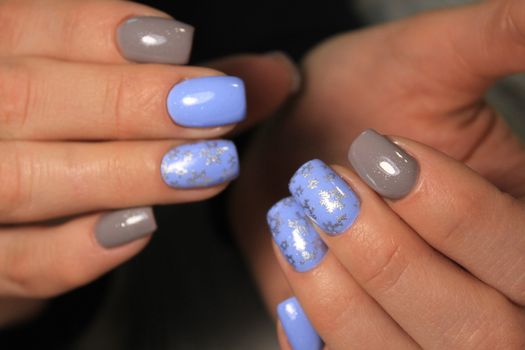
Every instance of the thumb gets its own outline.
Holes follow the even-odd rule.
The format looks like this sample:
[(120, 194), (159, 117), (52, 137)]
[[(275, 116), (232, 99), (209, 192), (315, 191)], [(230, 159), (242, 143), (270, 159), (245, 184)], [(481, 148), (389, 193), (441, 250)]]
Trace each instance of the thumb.
[(294, 94), (299, 89), (300, 83), (300, 74), (298, 69), (290, 57), (281, 52), (272, 52), (264, 55), (250, 54), (242, 54), (214, 60), (206, 63), (205, 65), (223, 72), (229, 75), (239, 76), (244, 82), (246, 87), (247, 104), (248, 108), (246, 120), (237, 127), (235, 131), (244, 130), (250, 127), (276, 112), (290, 96)]

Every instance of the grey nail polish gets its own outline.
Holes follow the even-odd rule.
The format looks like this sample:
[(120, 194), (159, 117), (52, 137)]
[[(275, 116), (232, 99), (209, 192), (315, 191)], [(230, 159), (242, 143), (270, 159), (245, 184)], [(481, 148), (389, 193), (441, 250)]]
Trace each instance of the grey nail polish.
[(189, 60), (192, 45), (194, 28), (187, 24), (168, 18), (140, 16), (128, 19), (117, 28), (117, 43), (122, 55), (130, 61), (150, 63), (173, 64), (186, 64)]
[(150, 207), (142, 207), (120, 210), (111, 212), (102, 216), (96, 225), (95, 230), (95, 236), (100, 245), (106, 248), (110, 248), (120, 246), (146, 236), (154, 232), (157, 227), (152, 208)]
[(415, 185), (419, 174), (419, 166), (417, 161), (403, 150), (388, 139), (369, 128), (359, 135), (354, 141), (351, 146), (348, 154), (348, 158), (354, 169), (364, 181), (368, 183), (370, 187), (384, 197), (391, 199), (399, 199), (407, 195)]

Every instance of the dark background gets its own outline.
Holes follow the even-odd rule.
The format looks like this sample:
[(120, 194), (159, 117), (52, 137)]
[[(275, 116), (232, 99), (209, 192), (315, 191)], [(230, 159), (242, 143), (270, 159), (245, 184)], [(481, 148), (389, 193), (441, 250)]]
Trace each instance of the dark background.
[[(267, 349), (276, 347), (272, 321), (267, 317), (260, 300), (233, 242), (230, 237), (223, 207), (227, 192), (207, 203), (186, 205), (155, 207), (159, 228), (149, 246), (135, 258), (96, 282), (53, 300), (45, 313), (37, 321), (0, 333), (0, 349), (154, 349)], [(169, 13), (177, 19), (196, 26), (192, 63), (200, 62), (221, 56), (243, 52), (285, 51), (297, 60), (311, 47), (330, 35), (357, 27), (359, 23), (344, 0), (304, 1), (207, 1), (203, 0), (175, 1), (143, 1)]]

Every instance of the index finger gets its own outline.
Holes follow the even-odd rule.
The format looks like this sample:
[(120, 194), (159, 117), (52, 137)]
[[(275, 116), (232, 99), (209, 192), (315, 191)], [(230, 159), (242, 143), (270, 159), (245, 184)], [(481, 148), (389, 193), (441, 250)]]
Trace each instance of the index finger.
[(189, 60), (194, 30), (192, 26), (173, 19), (165, 13), (144, 5), (116, 0), (63, 1), (53, 0), (38, 1), (24, 0), (5, 0), (0, 3), (0, 55), (41, 56), (75, 61), (105, 63), (143, 62), (171, 64), (186, 64)]

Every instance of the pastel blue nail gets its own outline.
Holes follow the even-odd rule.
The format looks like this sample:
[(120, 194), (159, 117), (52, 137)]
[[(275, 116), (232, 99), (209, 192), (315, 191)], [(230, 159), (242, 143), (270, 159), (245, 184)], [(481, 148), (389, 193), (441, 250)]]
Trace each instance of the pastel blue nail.
[(172, 187), (179, 188), (190, 188), (207, 187), (230, 181), (237, 177), (239, 172), (239, 166), (238, 157), (235, 145), (231, 141), (223, 140), (211, 140), (181, 145), (172, 149), (165, 154), (161, 163), (161, 174), (165, 183)]
[(269, 211), (267, 215), (267, 221), (272, 233), (273, 238), (283, 255), (296, 271), (303, 272), (310, 270), (320, 263), (327, 251), (327, 247), (322, 240), (303, 212), (302, 208), (292, 197), (288, 197), (275, 204)]
[(308, 319), (297, 299), (293, 297), (280, 303), (277, 307), (277, 312), (279, 319), (288, 339), (288, 341), (293, 350), (319, 350), (323, 348), (323, 343), (320, 337)]
[(241, 121), (245, 118), (246, 112), (246, 101), (244, 84), (242, 80), (236, 77), (230, 76), (211, 76), (191, 79), (182, 82), (174, 86), (169, 93), (167, 99), (167, 107), (169, 115), (176, 124), (186, 127), (204, 128), (209, 127), (214, 127), (236, 123)]
[(289, 185), (289, 189), (295, 199), (302, 207), (306, 215), (311, 219), (325, 232), (330, 235), (336, 235), (344, 232), (350, 227), (358, 215), (360, 210), (360, 202), (356, 195), (343, 179), (338, 176), (335, 172), (322, 161), (316, 159), (308, 162), (301, 166), (292, 178)]

